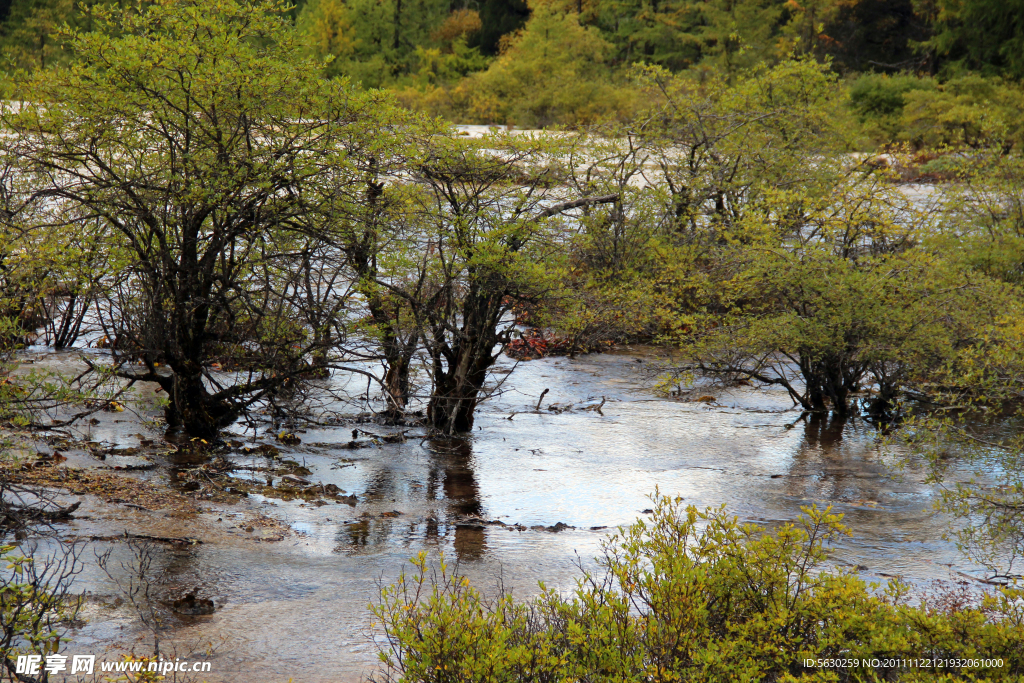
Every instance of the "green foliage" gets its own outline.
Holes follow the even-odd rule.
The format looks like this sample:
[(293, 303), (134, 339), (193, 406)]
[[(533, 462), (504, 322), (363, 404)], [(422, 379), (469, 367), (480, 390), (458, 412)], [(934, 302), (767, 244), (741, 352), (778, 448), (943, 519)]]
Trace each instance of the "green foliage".
[(741, 74), (731, 86), (722, 76), (711, 74), (700, 77), (675, 76), (659, 68), (645, 68), (639, 72), (649, 107), (638, 120), (638, 136), (655, 163), (652, 173), (657, 186), (666, 192), (666, 213), (673, 217), (675, 231), (693, 240), (717, 241), (750, 212), (758, 212), (767, 191), (798, 186), (811, 197), (826, 193), (838, 173), (834, 152), (844, 146), (838, 84), (826, 68), (807, 58), (783, 62), (773, 67), (761, 66)]
[(1019, 156), (1001, 154), (997, 149), (967, 154), (952, 154), (939, 158), (947, 161), (957, 180), (942, 191), (941, 211), (936, 233), (931, 240), (933, 248), (995, 279), (1017, 285), (1024, 284), (1024, 160)]
[(572, 149), (566, 161), (570, 185), (581, 195), (615, 196), (615, 202), (585, 208), (580, 214), (564, 257), (564, 289), (554, 291), (539, 306), (528, 311), (532, 324), (551, 327), (567, 340), (570, 353), (576, 353), (608, 341), (625, 342), (651, 339), (662, 331), (674, 316), (672, 295), (662, 276), (674, 254), (667, 236), (663, 192), (643, 181), (651, 149), (642, 146), (640, 136), (628, 126), (607, 126), (573, 140)]
[(537, 680), (536, 675), (551, 674), (567, 662), (552, 652), (552, 643), (544, 632), (534, 633), (531, 622), (531, 607), (503, 596), (491, 604), (464, 578), (457, 575), (443, 559), (435, 573), (428, 566), (425, 552), (411, 560), (417, 571), (410, 577), (403, 573), (395, 584), (382, 589), (379, 605), (371, 608), (382, 624), (393, 649), (381, 653), (382, 662), (397, 673), (401, 681), (518, 681)]
[(843, 146), (836, 80), (812, 60), (801, 59), (739, 73), (731, 85), (723, 75), (677, 76), (655, 66), (637, 71), (647, 105), (632, 124), (607, 127), (577, 143), (578, 151), (570, 164), (573, 182), (580, 194), (613, 193), (620, 198), (618, 204), (590, 209), (581, 218), (581, 231), (572, 243), (571, 287), (574, 293), (552, 307), (546, 320), (571, 337), (623, 339), (659, 336), (673, 340), (707, 324), (697, 321), (704, 314), (714, 319), (744, 299), (739, 290), (758, 290), (758, 275), (737, 275), (749, 266), (733, 252), (738, 243), (762, 248), (794, 230), (811, 206), (827, 205), (846, 171), (834, 150)]
[[(431, 571), (423, 554), (413, 560), (416, 571), (381, 589), (379, 602), (371, 607), (387, 639), (380, 655), (387, 679), (409, 683), (432, 681), (657, 681), (934, 680), (932, 670), (869, 666), (869, 659), (986, 657), (1003, 659), (1003, 666), (962, 670), (980, 680), (1016, 680), (1024, 671), (1024, 616), (1020, 589), (1004, 588), (985, 598), (983, 606), (929, 602), (911, 606), (907, 586), (892, 580), (881, 592), (846, 572), (827, 567), (828, 545), (848, 531), (830, 510), (805, 509), (800, 521), (770, 529), (740, 524), (721, 508), (702, 511), (657, 494), (652, 518), (627, 527), (607, 541), (600, 562), (605, 575), (585, 574), (569, 595), (543, 587), (539, 598), (519, 602), (504, 592), (490, 601), (446, 563)], [(804, 666), (807, 659), (844, 659), (851, 663), (833, 668)], [(950, 681), (961, 672), (949, 670)]]
[[(104, 315), (123, 379), (157, 381), (172, 399), (170, 421), (208, 434), (289, 376), (306, 370), (304, 358), (313, 346), (323, 350), (337, 321), (345, 291), (330, 284), (337, 275), (319, 255), (321, 244), (304, 229), (317, 215), (315, 192), (322, 176), (344, 183), (346, 167), (340, 144), (364, 132), (381, 133), (373, 113), (390, 109), (380, 97), (355, 95), (345, 81), (321, 81), (320, 64), (304, 57), (279, 3), (196, 0), (94, 10), (95, 31), (72, 31), (67, 35), (78, 60), (30, 77), (24, 83), (27, 104), (7, 105), (2, 112), (4, 126), (19, 133), (4, 139), (5, 154), (16, 161), (26, 187), (17, 195), (36, 211), (18, 210), (31, 243), (55, 247), (75, 234), (85, 236), (112, 271), (103, 281)], [(213, 360), (226, 356), (251, 374), (230, 386), (202, 380)], [(301, 281), (308, 296), (293, 295)]]
[(760, 220), (752, 229), (760, 236), (756, 241), (741, 241), (725, 253), (733, 261), (732, 298), (716, 304), (728, 313), (710, 312), (688, 338), (687, 349), (702, 370), (728, 379), (745, 378), (783, 386), (804, 409), (848, 411), (851, 394), (868, 389), (873, 397), (862, 406), (873, 413), (889, 411), (902, 391), (923, 385), (945, 371), (946, 363), (1000, 316), (1016, 309), (1014, 292), (984, 275), (962, 268), (954, 258), (945, 260), (917, 245), (934, 232), (928, 215), (883, 180), (868, 178), (833, 187), (833, 194), (817, 205), (806, 203), (795, 233), (785, 229), (790, 205), (772, 221), (782, 232), (766, 232)]
[(596, 3), (595, 22), (615, 45), (617, 60), (625, 64), (648, 62), (676, 71), (699, 64), (714, 64), (729, 72), (775, 57), (776, 46), (773, 36), (778, 30), (783, 14), (783, 4), (775, 0), (754, 0), (694, 2), (679, 0), (653, 3), (642, 0), (612, 0)]
[(569, 355), (588, 352), (610, 342), (625, 343), (650, 340), (669, 328), (674, 318), (671, 298), (667, 296), (661, 283), (651, 280), (641, 272), (617, 273), (610, 277), (603, 277), (584, 268), (569, 272), (564, 290), (555, 292), (536, 310), (532, 310), (529, 320), (532, 325), (552, 328), (565, 339)]
[(393, 83), (399, 78), (415, 70), (417, 49), (430, 46), (432, 34), (447, 18), (448, 4), (434, 0), (388, 0), (381, 2), (374, 0), (310, 0), (303, 8), (296, 22), (297, 28), (310, 42), (315, 56), (321, 59), (331, 58), (326, 71), (330, 76), (343, 75), (367, 87), (377, 87)]
[(1024, 77), (1024, 6), (1021, 0), (932, 0), (925, 2), (919, 0), (922, 12), (932, 24), (934, 35), (922, 45), (931, 51), (942, 64), (945, 71), (952, 73), (975, 70), (1017, 78)]
[[(952, 379), (962, 379), (964, 390), (956, 402), (972, 409), (952, 418), (947, 414), (925, 414), (908, 421), (891, 439), (910, 447), (899, 464), (908, 467), (911, 455), (925, 457), (928, 484), (937, 485), (939, 492), (934, 505), (936, 510), (949, 515), (950, 533), (963, 553), (973, 561), (985, 567), (992, 578), (1016, 580), (1021, 578), (1021, 564), (1024, 558), (1024, 441), (1020, 434), (1002, 438), (994, 435), (1001, 421), (999, 415), (986, 409), (988, 400), (996, 397), (998, 389), (991, 389), (994, 377), (984, 370), (1008, 370), (1004, 357), (975, 348), (965, 359), (964, 373)], [(1013, 325), (1011, 329), (1002, 329), (1001, 350), (1005, 351), (1011, 338), (1016, 352), (1020, 352), (1022, 338), (1020, 325)], [(953, 475), (952, 468), (965, 466), (978, 469), (974, 476)], [(980, 378), (980, 382), (967, 384), (971, 376)], [(1013, 368), (1019, 372), (1019, 361), (1014, 361)]]
[[(591, 123), (596, 117), (625, 118), (633, 93), (624, 78), (634, 64), (657, 64), (675, 73), (719, 71), (729, 79), (759, 64), (773, 65), (796, 54), (810, 56), (843, 72), (877, 70), (894, 76), (891, 84), (870, 73), (854, 86), (855, 96), (864, 98), (856, 113), (869, 120), (869, 136), (887, 143), (904, 127), (892, 113), (891, 100), (935, 82), (906, 74), (937, 71), (944, 79), (975, 73), (1012, 79), (1021, 78), (1021, 26), (1011, 5), (993, 0), (808, 0), (799, 3), (780, 0), (540, 0), (529, 6), (522, 0), (486, 0), (470, 10), (434, 0), (308, 0), (284, 12), (328, 77), (344, 76), (366, 87), (388, 87), (402, 93), (402, 101), (409, 106), (464, 122), (515, 122), (519, 125)], [(14, 3), (0, 30), (0, 45), (10, 67), (37, 70), (76, 59), (61, 35), (62, 26), (88, 31), (95, 27), (104, 5), (96, 0), (76, 4), (66, 0), (26, 0)], [(510, 53), (484, 78), (479, 78), (495, 55)], [(873, 111), (879, 103), (887, 110), (880, 118)], [(524, 102), (507, 104), (506, 97)]]
[(391, 207), (376, 239), (387, 240), (391, 248), (365, 272), (375, 294), (391, 297), (402, 305), (388, 314), (393, 322), (409, 318), (429, 360), (433, 388), (427, 410), (428, 424), (445, 433), (471, 430), (475, 405), (487, 395), (483, 385), (503, 343), (509, 340), (515, 324), (505, 316), (514, 307), (540, 299), (558, 286), (561, 224), (557, 216), (570, 207), (544, 206), (561, 195), (559, 188), (562, 146), (557, 139), (494, 133), (481, 139), (465, 140), (452, 136), (438, 136), (420, 142), (424, 157), (415, 170), (421, 181), (415, 184), (395, 183), (384, 190), (383, 201)]
[(354, 55), (356, 48), (355, 30), (352, 24), (352, 14), (347, 5), (336, 0), (313, 0), (305, 4), (296, 22), (296, 28), (305, 37), (313, 54), (320, 60), (331, 60), (327, 72), (340, 72), (346, 61)]
[[(97, 250), (89, 232), (77, 233), (53, 228), (41, 239), (27, 228), (39, 217), (37, 213), (21, 205), (19, 199), (26, 190), (26, 179), (18, 176), (16, 159), (4, 154), (0, 176), (0, 196), (3, 202), (0, 224), (0, 423), (17, 429), (39, 423), (41, 414), (60, 405), (83, 402), (85, 388), (71, 379), (52, 372), (16, 372), (15, 354), (29, 344), (36, 342), (39, 328), (43, 328), (44, 340), (61, 348), (77, 336), (85, 309), (91, 301), (92, 284), (110, 272), (97, 264)], [(70, 296), (59, 305), (54, 302), (66, 291)]]
[(490, 62), (474, 48), (469, 47), (464, 36), (460, 36), (451, 43), (448, 50), (437, 48), (426, 48), (418, 47), (416, 51), (418, 66), (416, 81), (434, 86), (453, 83), (471, 73), (485, 69)]
[(917, 147), (938, 148), (945, 146), (1000, 149), (1005, 153), (1024, 144), (1024, 125), (1019, 114), (1024, 104), (1024, 89), (1018, 84), (995, 78), (986, 79), (974, 74), (950, 80), (933, 89), (919, 89), (906, 92), (899, 137)]
[(906, 74), (893, 75), (872, 73), (866, 73), (853, 80), (849, 87), (850, 105), (861, 123), (867, 125), (867, 133), (873, 138), (882, 142), (896, 141), (902, 128), (902, 117), (908, 94), (920, 90), (934, 90), (939, 86), (934, 79)]
[(68, 61), (70, 56), (64, 48), (60, 39), (55, 36), (59, 29), (69, 20), (74, 21), (79, 18), (74, 10), (75, 4), (69, 0), (28, 0), (12, 3), (11, 11), (6, 20), (0, 46), (6, 58), (18, 68), (25, 69), (43, 69), (55, 63)]
[[(892, 409), (901, 392), (924, 385), (998, 316), (1015, 309), (1013, 291), (964, 264), (953, 249), (946, 257), (935, 239), (941, 231), (926, 205), (902, 193), (887, 175), (869, 172), (841, 152), (846, 142), (836, 80), (819, 64), (805, 58), (743, 73), (731, 85), (722, 77), (680, 77), (651, 66), (641, 73), (651, 107), (633, 126), (607, 131), (608, 151), (593, 148), (600, 161), (582, 164), (580, 191), (616, 191), (624, 205), (583, 217), (585, 230), (576, 242), (574, 281), (580, 295), (553, 320), (571, 335), (599, 329), (603, 307), (608, 321), (617, 316), (615, 301), (629, 300), (631, 290), (647, 300), (637, 319), (659, 326), (662, 339), (679, 341), (688, 356), (679, 378), (696, 370), (728, 382), (743, 379), (779, 385), (804, 409), (848, 412), (853, 394), (865, 396), (862, 407), (882, 414)], [(874, 109), (897, 106), (872, 94)]]
[(625, 88), (615, 87), (607, 61), (611, 47), (596, 28), (581, 26), (577, 13), (560, 11), (547, 2), (535, 5), (530, 19), (522, 30), (505, 39), (501, 53), (486, 70), (472, 74), (455, 86), (428, 90), (419, 100), (420, 105), (458, 121), (507, 124), (522, 127), (544, 127), (558, 123), (577, 126), (601, 119), (628, 114), (632, 92)]
[[(926, 456), (930, 482), (939, 486), (936, 508), (950, 515), (951, 530), (962, 550), (997, 576), (1019, 576), (1024, 549), (1024, 443), (1019, 433), (1019, 386), (1024, 373), (1024, 328), (1019, 287), (1024, 276), (1024, 167), (1019, 157), (991, 153), (960, 157), (960, 181), (944, 192), (939, 231), (929, 239), (930, 247), (961, 267), (1012, 286), (1012, 295), (989, 323), (978, 327), (972, 336), (948, 357), (931, 393), (938, 410), (923, 411), (892, 436), (910, 446), (910, 454)], [(955, 470), (978, 470), (973, 477)]]
[(863, 74), (850, 84), (850, 106), (863, 126), (866, 135), (878, 143), (907, 142), (916, 148), (937, 149), (966, 146), (975, 149), (993, 147), (1007, 152), (1024, 144), (1024, 130), (1018, 114), (1024, 102), (1024, 91), (1019, 84), (996, 77), (965, 75), (941, 82), (931, 77), (908, 75)]

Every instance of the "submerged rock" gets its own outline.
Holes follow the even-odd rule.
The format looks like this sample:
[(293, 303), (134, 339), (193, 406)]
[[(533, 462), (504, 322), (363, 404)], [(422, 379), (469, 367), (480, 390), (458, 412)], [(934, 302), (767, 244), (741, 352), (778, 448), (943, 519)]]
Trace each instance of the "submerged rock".
[(277, 435), (277, 439), (282, 443), (289, 445), (297, 445), (301, 443), (301, 439), (296, 435), (291, 433), (282, 432)]
[(194, 592), (183, 598), (176, 600), (172, 603), (172, 608), (176, 613), (193, 616), (198, 615), (206, 615), (213, 614), (215, 610), (215, 606), (212, 600), (204, 598), (197, 598)]

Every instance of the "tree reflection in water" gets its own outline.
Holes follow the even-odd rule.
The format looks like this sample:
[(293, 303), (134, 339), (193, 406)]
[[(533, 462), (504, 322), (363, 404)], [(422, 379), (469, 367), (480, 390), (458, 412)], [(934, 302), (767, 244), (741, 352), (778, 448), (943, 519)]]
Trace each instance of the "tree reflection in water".
[[(446, 500), (445, 527), (450, 528), (454, 525), (454, 550), (459, 561), (480, 559), (486, 551), (486, 536), (484, 526), (466, 521), (466, 517), (480, 517), (482, 510), (474, 468), (472, 445), (468, 439), (451, 437), (431, 439), (428, 443), (430, 462), (426, 490), (428, 500)], [(433, 521), (434, 533), (439, 535), (440, 529), (438, 522)], [(431, 532), (428, 527), (428, 539)]]
[[(400, 517), (389, 517), (387, 513), (365, 517), (346, 525), (339, 534), (337, 551), (348, 551), (382, 545), (396, 540), (396, 534), (406, 534), (407, 540), (419, 535), (429, 545), (451, 540), (457, 559), (463, 561), (480, 559), (486, 551), (485, 525), (474, 520), (482, 514), (471, 440), (455, 437), (437, 437), (424, 441), (427, 463), (421, 486), (409, 472), (399, 472), (390, 467), (383, 467), (374, 473), (360, 499), (364, 507), (389, 509), (390, 502), (405, 494), (414, 497), (421, 495), (428, 508), (434, 511), (422, 521), (414, 521)], [(408, 492), (398, 483), (403, 480), (411, 481)]]
[(843, 434), (847, 424), (847, 418), (833, 413), (816, 413), (809, 413), (804, 416), (805, 428), (805, 448), (815, 449), (822, 452), (837, 449), (843, 438)]

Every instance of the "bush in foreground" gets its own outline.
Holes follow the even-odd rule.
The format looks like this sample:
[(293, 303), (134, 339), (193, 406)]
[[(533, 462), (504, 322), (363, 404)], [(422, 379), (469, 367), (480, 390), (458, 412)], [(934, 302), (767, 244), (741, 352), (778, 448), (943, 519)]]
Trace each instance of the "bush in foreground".
[[(721, 508), (702, 511), (656, 493), (653, 518), (624, 528), (607, 542), (601, 559), (604, 576), (584, 575), (573, 592), (564, 596), (542, 585), (539, 597), (521, 602), (505, 592), (488, 600), (445, 562), (431, 569), (423, 553), (412, 561), (417, 570), (382, 588), (379, 602), (371, 608), (387, 635), (380, 655), (385, 680), (409, 682), (576, 681), (765, 681), (1020, 680), (1024, 671), (1024, 590), (1006, 587), (977, 601), (947, 599), (911, 605), (906, 584), (868, 585), (846, 571), (825, 567), (828, 544), (847, 532), (839, 515), (808, 508), (799, 522), (770, 529), (739, 523)], [(806, 660), (843, 660), (843, 666), (805, 666)], [(946, 662), (942, 668), (920, 668), (923, 659)], [(1001, 661), (1001, 666), (984, 666), (986, 660)]]

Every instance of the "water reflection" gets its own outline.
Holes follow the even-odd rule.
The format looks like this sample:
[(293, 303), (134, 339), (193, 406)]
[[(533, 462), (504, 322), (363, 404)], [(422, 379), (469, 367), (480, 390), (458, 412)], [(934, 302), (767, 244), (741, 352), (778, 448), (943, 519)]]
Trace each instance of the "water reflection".
[(336, 552), (363, 551), (396, 544), (408, 547), (424, 544), (434, 547), (450, 543), (460, 561), (481, 559), (487, 552), (485, 528), (478, 520), (484, 511), (477, 477), (472, 442), (467, 438), (435, 437), (407, 450), (397, 457), (395, 462), (378, 464), (367, 478), (364, 491), (360, 495), (360, 507), (366, 509), (358, 520), (344, 524), (336, 536)]
[(831, 413), (805, 413), (803, 417), (805, 424), (804, 431), (805, 439), (800, 449), (814, 449), (820, 452), (824, 452), (838, 447), (842, 441), (844, 432), (847, 426), (847, 418)]
[[(426, 444), (429, 455), (429, 472), (427, 478), (426, 495), (429, 500), (443, 500), (445, 505), (445, 519), (447, 528), (454, 526), (453, 546), (459, 561), (480, 559), (486, 551), (485, 531), (481, 524), (464, 523), (467, 517), (479, 517), (482, 512), (479, 489), (474, 468), (472, 444), (467, 438), (433, 438)], [(435, 522), (433, 532), (440, 536), (440, 526)], [(432, 530), (428, 529), (428, 537)]]
[[(899, 490), (880, 461), (878, 448), (880, 433), (879, 427), (866, 420), (826, 414), (805, 414), (801, 419), (804, 423), (803, 438), (798, 445), (785, 480), (784, 491), (788, 497), (820, 505), (840, 505), (847, 514), (903, 505)], [(879, 518), (855, 514), (861, 532), (882, 525), (882, 534), (886, 522)]]
[[(427, 497), (431, 500), (445, 500), (450, 515), (456, 518), (480, 515), (482, 509), (479, 498), (479, 490), (473, 466), (473, 453), (471, 441), (464, 438), (435, 438), (428, 441), (428, 451), (430, 455), (430, 466), (427, 489)], [(439, 484), (441, 489), (439, 498)]]

